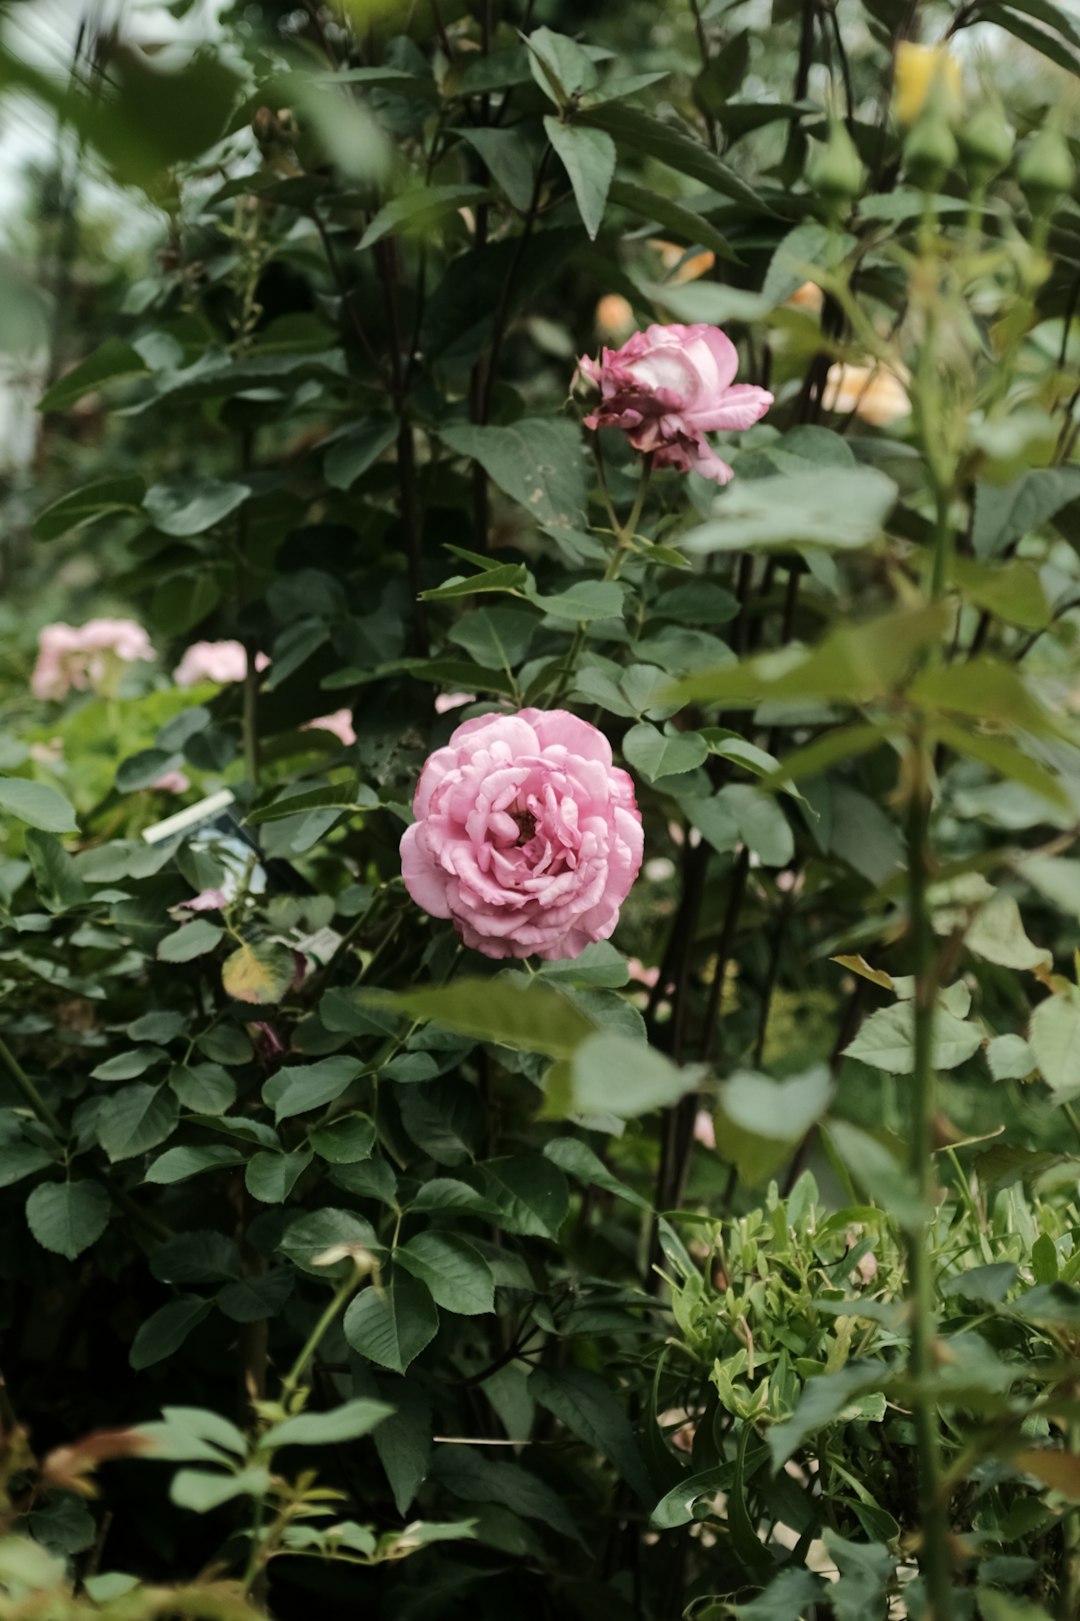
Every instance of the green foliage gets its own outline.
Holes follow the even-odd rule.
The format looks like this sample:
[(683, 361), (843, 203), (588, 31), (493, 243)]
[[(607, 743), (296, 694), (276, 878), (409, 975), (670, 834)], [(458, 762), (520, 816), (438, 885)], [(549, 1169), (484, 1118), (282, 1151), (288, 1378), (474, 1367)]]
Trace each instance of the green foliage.
[[(778, 0), (769, 16), (680, 0), (589, 8), (262, 2), (224, 7), (213, 43), (148, 53), (118, 30), (81, 41), (69, 81), (33, 67), (15, 7), (0, 5), (0, 104), (28, 97), (59, 128), (57, 158), (0, 274), (0, 348), (38, 375), (39, 447), (4, 469), (0, 702), (0, 1210), (5, 1274), (0, 1619), (298, 1618), (335, 1605), (397, 1621), (563, 1615), (861, 1621), (873, 1615), (1069, 1619), (1080, 1609), (1078, 1421), (1080, 961), (1077, 498), (1076, 177), (1063, 115), (1080, 62), (1080, 30), (1047, 2), (954, 7), (949, 37), (977, 22), (995, 46), (980, 89), (916, 46), (946, 22), (872, 0), (841, 11)], [(615, 932), (569, 960), (490, 960), (408, 899), (398, 849), (422, 766), (463, 719), (563, 707), (601, 729), (636, 788), (646, 855)], [(593, 401), (576, 360), (669, 321), (724, 325), (746, 382), (775, 396), (765, 420), (717, 435), (730, 486), (643, 457), (619, 430), (582, 428)], [(63, 650), (33, 671), (41, 629), (125, 617), (149, 643)]]

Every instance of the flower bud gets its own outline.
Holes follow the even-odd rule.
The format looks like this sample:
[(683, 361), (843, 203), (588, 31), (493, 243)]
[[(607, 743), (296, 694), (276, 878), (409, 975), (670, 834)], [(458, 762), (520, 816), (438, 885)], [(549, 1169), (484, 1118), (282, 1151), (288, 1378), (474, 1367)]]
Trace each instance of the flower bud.
[(959, 114), (962, 98), (962, 73), (959, 63), (943, 45), (929, 46), (901, 40), (897, 49), (895, 64), (894, 106), (898, 120), (904, 126), (912, 126), (930, 103), (936, 103), (948, 118)]
[(1056, 128), (1048, 125), (1039, 131), (1021, 156), (1017, 169), (1017, 177), (1034, 213), (1048, 213), (1060, 196), (1071, 192), (1075, 179), (1075, 168), (1066, 140)]
[(957, 138), (962, 160), (971, 183), (975, 186), (983, 186), (1006, 166), (1012, 154), (1014, 143), (1014, 134), (999, 108), (988, 101), (977, 110), (971, 118), (958, 127)]
[(935, 191), (957, 160), (958, 154), (957, 142), (945, 118), (938, 112), (928, 109), (914, 124), (905, 142), (903, 152), (904, 167), (909, 176), (922, 190)]
[(865, 173), (861, 159), (846, 127), (840, 120), (831, 120), (827, 141), (813, 155), (807, 169), (807, 180), (813, 191), (828, 203), (836, 206), (853, 200), (861, 194)]

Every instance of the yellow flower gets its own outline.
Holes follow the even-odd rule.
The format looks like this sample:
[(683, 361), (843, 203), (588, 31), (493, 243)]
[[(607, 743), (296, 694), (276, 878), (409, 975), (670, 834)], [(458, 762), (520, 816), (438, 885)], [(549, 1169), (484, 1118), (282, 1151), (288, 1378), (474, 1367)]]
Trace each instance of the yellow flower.
[(806, 281), (798, 287), (785, 302), (787, 306), (808, 310), (813, 313), (820, 313), (822, 309), (824, 296), (820, 287), (811, 281)]
[(932, 89), (936, 87), (941, 95), (946, 115), (952, 117), (960, 112), (962, 97), (962, 71), (959, 63), (944, 46), (927, 46), (901, 40), (896, 53), (894, 106), (900, 124), (912, 125), (921, 112)]
[(854, 412), (861, 420), (883, 427), (910, 413), (910, 402), (904, 384), (891, 372), (882, 369), (839, 363), (829, 368), (823, 404), (827, 410), (842, 413)]
[(664, 270), (675, 271), (671, 278), (671, 285), (677, 285), (700, 278), (715, 266), (715, 254), (709, 250), (703, 250), (684, 260), (685, 249), (675, 244), (660, 240), (654, 240), (649, 245), (659, 251)]

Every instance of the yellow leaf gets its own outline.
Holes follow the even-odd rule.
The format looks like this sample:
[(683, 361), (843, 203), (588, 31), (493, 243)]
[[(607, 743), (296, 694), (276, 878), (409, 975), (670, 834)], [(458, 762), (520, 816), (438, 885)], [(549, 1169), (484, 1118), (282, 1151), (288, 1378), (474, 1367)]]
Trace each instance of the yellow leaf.
[(296, 961), (292, 952), (284, 946), (272, 942), (253, 945), (246, 943), (228, 957), (222, 966), (222, 983), (227, 994), (236, 1000), (263, 1005), (278, 1002), (292, 982), (296, 972)]
[(861, 955), (841, 955), (830, 958), (832, 961), (848, 969), (863, 978), (869, 980), (883, 988), (891, 990), (895, 989), (892, 977), (887, 972), (872, 968)]

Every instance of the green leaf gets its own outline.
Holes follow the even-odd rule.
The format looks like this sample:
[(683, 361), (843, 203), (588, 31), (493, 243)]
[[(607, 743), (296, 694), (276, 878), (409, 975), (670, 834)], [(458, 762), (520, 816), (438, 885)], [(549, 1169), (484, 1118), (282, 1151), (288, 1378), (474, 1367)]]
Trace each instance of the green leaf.
[(933, 730), (937, 739), (957, 753), (976, 760), (998, 775), (1018, 783), (1060, 810), (1071, 809), (1071, 802), (1063, 786), (1049, 770), (1001, 736), (994, 736), (964, 724), (951, 722), (939, 715), (933, 720)]
[(949, 608), (943, 602), (890, 613), (874, 620), (833, 630), (818, 647), (808, 652), (792, 646), (685, 679), (670, 695), (684, 702), (707, 700), (739, 707), (755, 707), (760, 701), (790, 699), (802, 703), (822, 699), (858, 704), (884, 696), (900, 683), (919, 653), (945, 635), (952, 620)]
[(624, 1035), (604, 1031), (591, 1036), (579, 1046), (569, 1063), (549, 1074), (543, 1112), (544, 1118), (565, 1118), (569, 1116), (613, 1116), (618, 1119), (634, 1118), (668, 1106), (698, 1085), (701, 1077), (696, 1069), (681, 1069), (653, 1047)]
[(1024, 730), (1036, 735), (1051, 735), (1062, 732), (1062, 721), (1029, 689), (1018, 669), (997, 659), (979, 656), (941, 668), (921, 671), (910, 685), (908, 695), (910, 701), (931, 713), (943, 710)]
[(351, 1264), (346, 1254), (333, 1261), (323, 1259), (327, 1254), (345, 1250), (357, 1253), (378, 1250), (379, 1244), (375, 1231), (370, 1222), (353, 1212), (329, 1207), (323, 1207), (289, 1220), (279, 1243), (280, 1251), (303, 1270), (322, 1278), (344, 1275)]
[(40, 541), (51, 541), (112, 513), (139, 514), (146, 487), (141, 477), (130, 475), (106, 477), (92, 482), (50, 504), (39, 513), (32, 526), (33, 539)]
[(654, 1492), (636, 1441), (619, 1399), (609, 1381), (597, 1373), (579, 1367), (553, 1371), (538, 1367), (531, 1373), (528, 1383), (529, 1394), (593, 1450), (608, 1458), (622, 1477), (643, 1500), (651, 1502)]
[(449, 184), (433, 186), (419, 186), (397, 197), (379, 209), (365, 231), (358, 245), (359, 252), (369, 248), (387, 235), (403, 233), (426, 235), (448, 218), (456, 215), (462, 207), (474, 207), (491, 199), (491, 193), (488, 188), (471, 184)]
[(578, 121), (606, 130), (614, 139), (619, 148), (643, 153), (649, 160), (665, 165), (702, 182), (705, 186), (750, 206), (755, 217), (770, 212), (759, 194), (697, 138), (693, 138), (649, 115), (615, 103), (578, 113)]
[(810, 1436), (837, 1419), (862, 1396), (870, 1392), (888, 1391), (889, 1369), (881, 1363), (855, 1362), (838, 1371), (810, 1378), (804, 1387), (794, 1414), (786, 1421), (770, 1428), (766, 1435), (775, 1470), (781, 1468)]
[(359, 1060), (342, 1055), (325, 1058), (309, 1065), (283, 1067), (265, 1083), (262, 1089), (263, 1102), (274, 1109), (276, 1122), (307, 1112), (339, 1098), (362, 1072), (363, 1066)]
[(576, 958), (563, 961), (543, 961), (538, 970), (538, 977), (546, 982), (581, 987), (613, 988), (618, 989), (627, 985), (629, 978), (628, 960), (608, 941), (598, 941), (589, 945)]
[(26, 1214), (31, 1233), (43, 1248), (73, 1260), (102, 1236), (109, 1218), (110, 1202), (106, 1188), (97, 1181), (86, 1179), (38, 1185), (29, 1195), (26, 1204)]
[(127, 343), (117, 338), (109, 338), (89, 356), (66, 372), (41, 397), (36, 408), (43, 413), (65, 411), (86, 394), (97, 390), (114, 380), (150, 375), (149, 369), (140, 354)]
[(879, 1205), (890, 1212), (901, 1227), (915, 1233), (929, 1217), (929, 1208), (921, 1198), (917, 1184), (892, 1149), (873, 1135), (845, 1121), (835, 1120), (828, 1125), (828, 1136), (856, 1184)]
[(624, 181), (614, 180), (609, 187), (609, 200), (647, 221), (653, 221), (677, 237), (683, 238), (688, 244), (712, 251), (718, 259), (736, 264), (741, 262), (727, 239), (707, 220), (693, 210), (656, 191)]
[(598, 74), (590, 57), (574, 40), (545, 26), (532, 30), (525, 41), (529, 54), (528, 63), (533, 79), (551, 100), (561, 106), (595, 88), (598, 83)]
[(876, 468), (862, 466), (795, 473), (773, 478), (736, 480), (715, 502), (716, 517), (680, 537), (680, 547), (691, 555), (812, 545), (830, 550), (857, 549), (878, 538), (898, 493), (893, 481)]
[(158, 960), (175, 963), (190, 961), (213, 950), (224, 935), (224, 929), (220, 926), (212, 924), (205, 918), (195, 918), (164, 937), (158, 942), (156, 953)]
[(180, 1348), (189, 1335), (212, 1311), (212, 1302), (196, 1295), (181, 1295), (150, 1316), (137, 1330), (129, 1355), (129, 1361), (132, 1368), (139, 1371), (167, 1358)]
[(262, 941), (254, 943), (244, 943), (226, 958), (221, 967), (222, 986), (228, 996), (245, 1003), (263, 1006), (277, 1004), (285, 994), (298, 974), (296, 958), (291, 949), (275, 941)]
[[(857, 1035), (844, 1050), (844, 1055), (891, 1074), (911, 1074), (914, 1070), (914, 1003), (906, 1001), (876, 1011), (863, 1022)], [(982, 1044), (983, 1034), (978, 1027), (938, 1007), (935, 1011), (932, 1058), (933, 1067), (940, 1069), (954, 1068), (970, 1059)]]
[(274, 1450), (287, 1445), (320, 1445), (331, 1446), (358, 1439), (369, 1434), (396, 1411), (390, 1404), (377, 1400), (358, 1398), (346, 1402), (329, 1412), (303, 1412), (271, 1427), (261, 1438), (259, 1450)]
[(741, 840), (759, 860), (762, 866), (775, 868), (787, 866), (794, 857), (794, 837), (790, 826), (775, 798), (749, 784), (731, 784), (721, 790), (717, 798), (734, 819)]
[(355, 1297), (346, 1312), (343, 1325), (345, 1337), (351, 1347), (362, 1356), (401, 1375), (433, 1339), (438, 1328), (438, 1312), (427, 1286), (403, 1271), (385, 1288), (370, 1284)]
[(370, 1156), (375, 1140), (375, 1126), (370, 1116), (354, 1112), (336, 1118), (326, 1124), (309, 1128), (309, 1142), (320, 1158), (335, 1164), (352, 1164), (366, 1159)]
[(579, 1138), (558, 1137), (545, 1144), (544, 1155), (568, 1175), (587, 1185), (595, 1185), (625, 1200), (640, 1209), (651, 1210), (650, 1202), (613, 1175), (590, 1146)]
[(1051, 622), (1051, 611), (1036, 566), (1021, 558), (998, 564), (987, 564), (964, 558), (954, 558), (951, 567), (952, 579), (971, 600), (1007, 623), (1029, 629), (1041, 629)]
[(352, 426), (346, 433), (335, 439), (328, 449), (323, 464), (324, 475), (328, 484), (334, 489), (346, 491), (361, 477), (396, 440), (399, 431), (397, 422), (371, 419)]
[(1030, 469), (1004, 488), (987, 483), (979, 483), (976, 494), (973, 542), (976, 557), (982, 559), (999, 555), (1017, 541), (1055, 516), (1062, 508), (1080, 497), (1080, 467)]
[(477, 460), (498, 488), (528, 511), (536, 523), (556, 536), (578, 532), (588, 527), (584, 511), (589, 482), (580, 430), (576, 423), (548, 418), (527, 418), (508, 426), (453, 425), (439, 428), (439, 436), (452, 452)]
[(1030, 1045), (1043, 1078), (1053, 1090), (1070, 1092), (1080, 1089), (1080, 990), (1071, 985), (1067, 990), (1048, 997), (1036, 1007), (1032, 1016), (1029, 1034)]
[(279, 1315), (292, 1293), (296, 1276), (290, 1268), (246, 1276), (230, 1282), (218, 1292), (215, 1303), (220, 1311), (233, 1322), (246, 1323), (268, 1320)]
[(243, 1263), (239, 1248), (233, 1239), (217, 1231), (196, 1229), (167, 1240), (155, 1249), (150, 1261), (150, 1269), (154, 1277), (164, 1282), (178, 1284), (230, 1282), (241, 1274)]
[(85, 903), (87, 899), (87, 891), (71, 856), (65, 851), (58, 838), (53, 834), (32, 828), (25, 834), (25, 846), (31, 865), (39, 898), (50, 911), (61, 912)]
[(555, 117), (546, 116), (543, 121), (545, 131), (552, 146), (562, 162), (570, 180), (583, 224), (590, 239), (595, 240), (602, 224), (609, 191), (615, 172), (617, 158), (614, 140), (606, 131), (576, 123), (568, 124)]
[(74, 810), (69, 801), (54, 788), (27, 779), (14, 777), (0, 777), (0, 811), (6, 812), (33, 828), (52, 833), (77, 831), (77, 823)]
[(834, 1090), (827, 1068), (819, 1065), (782, 1082), (748, 1071), (735, 1072), (721, 1087), (717, 1112), (717, 1149), (723, 1158), (737, 1167), (741, 1179), (752, 1185), (760, 1183), (788, 1157), (790, 1150), (824, 1114)]
[(506, 976), (492, 980), (460, 979), (447, 986), (396, 993), (371, 992), (363, 999), (368, 1005), (406, 1014), (412, 1018), (432, 1020), (444, 1029), (521, 1051), (540, 1053), (556, 1059), (570, 1056), (595, 1028), (592, 1022), (556, 989), (533, 982), (522, 983)]
[(528, 144), (519, 130), (490, 127), (464, 128), (457, 130), (458, 136), (477, 152), (496, 183), (504, 193), (514, 208), (521, 212), (528, 210), (534, 186), (534, 168)]
[(185, 479), (153, 486), (146, 491), (143, 505), (155, 528), (165, 534), (176, 537), (192, 537), (213, 528), (235, 512), (251, 495), (251, 488), (245, 484), (208, 479)]
[(192, 1066), (175, 1064), (170, 1070), (167, 1082), (183, 1106), (196, 1113), (211, 1115), (226, 1113), (236, 1100), (237, 1092), (236, 1082), (221, 1065), (214, 1063), (203, 1063)]
[(477, 1449), (456, 1445), (442, 1445), (437, 1449), (433, 1473), (438, 1481), (456, 1496), (467, 1502), (497, 1502), (514, 1514), (541, 1521), (571, 1540), (581, 1542), (581, 1532), (563, 1497), (535, 1473), (517, 1464), (505, 1463), (477, 1455)]
[(489, 1313), (494, 1310), (494, 1281), (490, 1266), (480, 1253), (465, 1238), (453, 1233), (427, 1231), (416, 1235), (394, 1253), (394, 1261), (426, 1285), (437, 1305), (448, 1311), (462, 1315), (477, 1315)]
[(312, 1159), (312, 1150), (305, 1145), (287, 1153), (264, 1150), (257, 1151), (248, 1162), (245, 1172), (245, 1186), (252, 1197), (265, 1203), (276, 1204), (283, 1203)]
[(53, 1163), (57, 1157), (59, 1150), (52, 1150), (19, 1140), (4, 1142), (0, 1147), (0, 1188), (9, 1187)]
[(687, 772), (702, 764), (708, 756), (708, 748), (703, 738), (695, 732), (681, 732), (663, 733), (647, 722), (641, 722), (629, 730), (623, 740), (623, 754), (629, 764), (651, 782)]
[(548, 616), (571, 622), (588, 622), (600, 619), (621, 618), (623, 613), (623, 588), (615, 581), (585, 580), (577, 583), (564, 592), (545, 596), (535, 591), (528, 591), (529, 600)]
[(178, 1103), (172, 1092), (165, 1088), (137, 1082), (112, 1094), (104, 1100), (97, 1118), (98, 1138), (110, 1161), (115, 1162), (141, 1154), (163, 1142), (175, 1129), (178, 1118)]
[(510, 1233), (556, 1239), (569, 1208), (569, 1191), (565, 1178), (557, 1167), (539, 1154), (525, 1153), (487, 1161), (469, 1175), (485, 1197), (497, 1210), (496, 1225)]
[(176, 1472), (170, 1487), (170, 1499), (176, 1506), (197, 1513), (210, 1512), (240, 1496), (263, 1497), (270, 1487), (270, 1474), (264, 1467), (252, 1466), (233, 1473), (224, 1473), (186, 1469)]
[(499, 565), (468, 577), (455, 577), (441, 586), (420, 593), (421, 599), (427, 601), (452, 600), (478, 594), (507, 591), (519, 594), (525, 589), (528, 578), (524, 564)]
[(987, 1045), (986, 1056), (992, 1077), (996, 1080), (1011, 1079), (1026, 1079), (1037, 1067), (1037, 1056), (1030, 1044), (1020, 1036), (1010, 1034), (992, 1039)]
[(238, 1149), (222, 1144), (204, 1144), (179, 1146), (168, 1150), (150, 1164), (143, 1179), (150, 1184), (171, 1185), (208, 1171), (226, 1168), (243, 1163), (244, 1156)]

